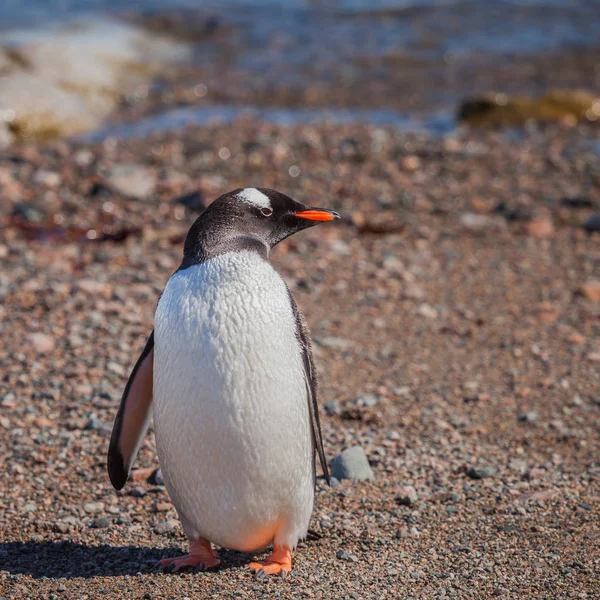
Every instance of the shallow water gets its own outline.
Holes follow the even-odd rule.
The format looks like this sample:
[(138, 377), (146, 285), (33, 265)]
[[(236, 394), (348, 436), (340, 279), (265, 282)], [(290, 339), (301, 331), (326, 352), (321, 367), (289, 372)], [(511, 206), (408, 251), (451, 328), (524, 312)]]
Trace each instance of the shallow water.
[(189, 107), (170, 110), (144, 118), (136, 122), (109, 125), (79, 138), (84, 141), (97, 142), (107, 139), (143, 138), (152, 134), (175, 129), (181, 129), (187, 126), (229, 121), (245, 118), (280, 125), (293, 125), (318, 122), (345, 123), (364, 123), (381, 126), (388, 125), (407, 131), (427, 134), (431, 136), (440, 136), (455, 130), (456, 122), (453, 116), (445, 111), (418, 116), (404, 114), (390, 110), (289, 109), (261, 108), (249, 106), (206, 106), (204, 107)]
[(294, 62), (294, 54), (303, 54), (307, 60), (315, 53), (327, 51), (333, 63), (338, 55), (348, 52), (348, 41), (356, 53), (387, 52), (404, 49), (417, 54), (487, 52), (531, 52), (575, 44), (595, 44), (600, 38), (600, 0), (594, 0), (282, 0), (216, 0), (200, 3), (194, 0), (131, 0), (124, 4), (121, 0), (0, 0), (0, 29), (11, 29), (18, 26), (44, 26), (52, 22), (76, 18), (89, 18), (95, 14), (137, 14), (159, 11), (175, 13), (186, 9), (212, 13), (224, 21), (245, 25), (241, 39), (247, 46), (246, 65), (258, 59), (252, 55), (253, 48), (269, 46), (269, 41), (283, 32), (299, 42), (298, 48), (287, 42), (279, 46), (279, 59)]

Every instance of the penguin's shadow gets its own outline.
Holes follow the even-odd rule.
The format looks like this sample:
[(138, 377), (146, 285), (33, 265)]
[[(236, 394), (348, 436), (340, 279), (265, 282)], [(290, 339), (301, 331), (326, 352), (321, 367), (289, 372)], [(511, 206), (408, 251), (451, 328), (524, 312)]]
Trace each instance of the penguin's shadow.
[[(50, 541), (36, 542), (0, 542), (0, 570), (8, 572), (13, 575), (28, 575), (34, 578), (84, 578), (135, 575), (150, 573), (160, 573), (155, 567), (156, 562), (162, 558), (183, 555), (183, 551), (179, 547), (153, 548), (130, 546), (91, 545), (66, 541)], [(221, 570), (245, 565), (252, 561), (252, 555), (220, 549), (221, 564), (217, 570)], [(165, 577), (176, 577), (177, 575), (164, 574)]]

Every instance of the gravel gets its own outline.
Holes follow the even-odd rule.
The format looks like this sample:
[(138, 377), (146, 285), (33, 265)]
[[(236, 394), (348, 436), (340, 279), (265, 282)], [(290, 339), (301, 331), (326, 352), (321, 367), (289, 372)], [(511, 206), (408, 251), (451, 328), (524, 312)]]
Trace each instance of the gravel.
[[(527, 127), (517, 140), (499, 131), (462, 130), (451, 136), (431, 139), (382, 127), (324, 124), (280, 127), (242, 120), (135, 140), (95, 145), (63, 141), (41, 146), (23, 143), (0, 155), (0, 318), (3, 334), (0, 350), (0, 596), (12, 598), (85, 597), (178, 598), (243, 597), (388, 598), (493, 597), (546, 598), (599, 597), (597, 542), (600, 537), (599, 399), (598, 338), (599, 303), (581, 293), (581, 285), (600, 279), (597, 234), (584, 232), (582, 225), (600, 203), (599, 158), (587, 149), (598, 130), (584, 126)], [(128, 375), (148, 336), (158, 295), (180, 261), (183, 238), (196, 213), (172, 200), (199, 189), (206, 200), (237, 186), (260, 184), (283, 190), (299, 200), (327, 205), (348, 215), (374, 216), (406, 223), (402, 231), (370, 234), (350, 220), (295, 235), (273, 251), (271, 259), (293, 290), (319, 344), (314, 344), (322, 404), (337, 402), (340, 410), (321, 413), (325, 450), (338, 485), (330, 488), (318, 479), (310, 539), (299, 545), (290, 577), (257, 583), (246, 568), (253, 556), (221, 549), (221, 569), (178, 576), (154, 571), (155, 561), (187, 551), (186, 541), (165, 488), (151, 474), (158, 467), (152, 431), (142, 443), (135, 467), (148, 470), (144, 478), (115, 493), (106, 474), (107, 427), (85, 429), (92, 417), (111, 425)], [(140, 202), (116, 190), (93, 195), (94, 186), (116, 164), (140, 164), (156, 175), (155, 193)], [(461, 213), (501, 215), (507, 226), (475, 235), (459, 223)], [(333, 458), (351, 448), (372, 480), (340, 479), (337, 469), (348, 461)], [(522, 227), (528, 218), (549, 216), (555, 229), (549, 237), (536, 237)], [(61, 175), (58, 189), (32, 181), (40, 169)], [(39, 333), (52, 338), (54, 349), (41, 353), (27, 337)], [(413, 486), (418, 500), (408, 505), (396, 500), (401, 487)], [(589, 197), (591, 206), (564, 206), (563, 197)], [(358, 396), (378, 397), (375, 406), (355, 406)], [(468, 470), (483, 474), (489, 465), (496, 469), (492, 476), (471, 480)], [(437, 318), (425, 318), (418, 309), (424, 303), (435, 310)], [(91, 521), (109, 519), (107, 528), (91, 528)], [(170, 520), (174, 528), (162, 534), (155, 529)], [(298, 178), (288, 174), (292, 163), (302, 168)], [(217, 154), (225, 146), (232, 153), (226, 161)], [(358, 561), (336, 558), (341, 549)], [(349, 139), (356, 154), (345, 154)]]

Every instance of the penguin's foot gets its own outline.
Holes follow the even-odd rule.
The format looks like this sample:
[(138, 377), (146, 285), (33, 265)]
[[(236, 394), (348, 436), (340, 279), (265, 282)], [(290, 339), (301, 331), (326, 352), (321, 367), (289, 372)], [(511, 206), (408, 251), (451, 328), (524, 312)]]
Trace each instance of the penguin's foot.
[(175, 573), (185, 568), (192, 567), (202, 571), (218, 566), (220, 562), (217, 551), (212, 548), (210, 542), (202, 538), (194, 540), (190, 540), (190, 551), (188, 555), (180, 557), (162, 559), (156, 565), (165, 572)]
[(255, 574), (257, 578), (261, 579), (269, 575), (278, 575), (284, 579), (292, 569), (292, 553), (290, 548), (286, 546), (282, 546), (275, 544), (273, 552), (266, 560), (257, 562), (252, 562), (249, 566), (251, 570)]

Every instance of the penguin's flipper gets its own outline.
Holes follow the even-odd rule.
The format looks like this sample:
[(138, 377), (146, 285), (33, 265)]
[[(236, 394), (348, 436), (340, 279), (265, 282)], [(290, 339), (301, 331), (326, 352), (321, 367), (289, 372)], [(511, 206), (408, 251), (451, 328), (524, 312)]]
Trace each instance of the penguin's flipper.
[(126, 483), (130, 468), (136, 456), (149, 423), (151, 411), (153, 382), (153, 365), (154, 331), (152, 331), (140, 356), (133, 369), (125, 388), (114, 424), (108, 454), (107, 464), (110, 481), (116, 490), (122, 489)]
[(311, 425), (315, 446), (326, 482), (331, 486), (329, 472), (324, 450), (319, 416), (318, 395), (317, 397), (318, 387), (317, 374), (315, 369), (309, 330), (304, 317), (297, 305), (294, 296), (288, 288), (288, 295), (291, 303), (296, 325), (296, 335), (302, 350), (308, 398), (308, 403)]

